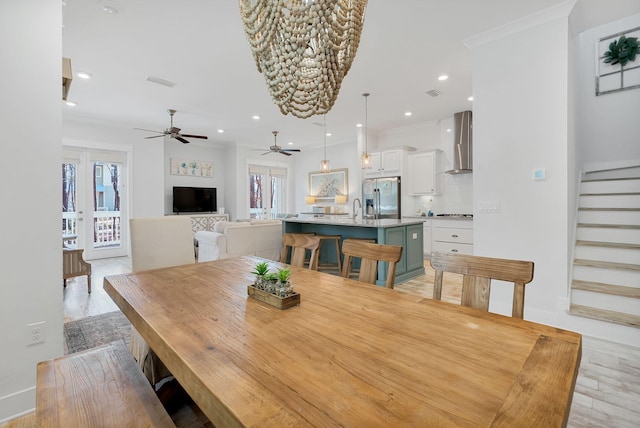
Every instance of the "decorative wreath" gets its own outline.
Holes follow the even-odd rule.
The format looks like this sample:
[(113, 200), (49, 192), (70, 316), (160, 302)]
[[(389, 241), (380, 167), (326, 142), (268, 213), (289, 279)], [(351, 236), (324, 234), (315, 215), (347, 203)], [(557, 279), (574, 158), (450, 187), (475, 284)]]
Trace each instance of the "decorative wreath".
[(640, 48), (637, 37), (632, 37), (628, 38), (623, 35), (617, 40), (615, 40), (609, 44), (609, 50), (603, 54), (604, 63), (610, 63), (611, 65), (615, 65), (619, 63), (623, 66), (627, 64), (627, 62), (633, 62)]

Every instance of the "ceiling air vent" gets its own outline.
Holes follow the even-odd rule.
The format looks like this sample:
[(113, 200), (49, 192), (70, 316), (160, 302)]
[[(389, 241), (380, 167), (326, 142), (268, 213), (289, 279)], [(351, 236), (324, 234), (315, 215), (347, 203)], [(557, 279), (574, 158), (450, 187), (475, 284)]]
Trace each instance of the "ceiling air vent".
[(427, 93), (427, 94), (433, 97), (436, 97), (442, 94), (440, 91), (433, 89), (425, 92)]
[(150, 82), (169, 87), (172, 87), (176, 85), (174, 82), (156, 77), (152, 76), (147, 76), (145, 80)]

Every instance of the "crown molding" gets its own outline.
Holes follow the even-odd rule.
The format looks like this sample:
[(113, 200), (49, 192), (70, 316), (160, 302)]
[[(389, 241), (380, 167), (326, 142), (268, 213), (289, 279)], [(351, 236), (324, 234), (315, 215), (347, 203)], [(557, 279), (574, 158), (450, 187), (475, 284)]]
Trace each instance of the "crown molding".
[(470, 37), (463, 40), (463, 43), (471, 50), (522, 31), (524, 31), (561, 18), (567, 18), (578, 0), (567, 0), (556, 5), (532, 14), (495, 28)]

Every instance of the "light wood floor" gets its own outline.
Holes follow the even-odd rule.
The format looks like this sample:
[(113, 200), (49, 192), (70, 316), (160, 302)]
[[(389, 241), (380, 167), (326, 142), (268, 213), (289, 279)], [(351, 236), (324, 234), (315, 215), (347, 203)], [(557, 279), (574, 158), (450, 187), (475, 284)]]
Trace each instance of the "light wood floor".
[[(640, 347), (627, 346), (599, 339), (583, 336), (583, 354), (568, 426), (574, 428), (590, 427), (625, 428), (636, 428), (640, 426)], [(102, 288), (103, 277), (107, 275), (131, 272), (130, 258), (115, 258), (91, 261), (93, 273), (92, 282), (92, 295), (87, 295), (86, 276), (70, 279), (64, 293), (64, 316), (65, 322), (112, 311), (119, 310)], [(426, 275), (395, 286), (396, 291), (419, 295), (428, 298), (432, 297), (434, 273), (426, 260), (425, 267)], [(185, 406), (171, 416), (178, 427), (213, 427), (195, 406)], [(461, 291), (461, 279), (459, 275), (445, 273), (442, 300), (459, 304)], [(35, 418), (33, 413), (0, 425), (0, 428), (35, 428)]]

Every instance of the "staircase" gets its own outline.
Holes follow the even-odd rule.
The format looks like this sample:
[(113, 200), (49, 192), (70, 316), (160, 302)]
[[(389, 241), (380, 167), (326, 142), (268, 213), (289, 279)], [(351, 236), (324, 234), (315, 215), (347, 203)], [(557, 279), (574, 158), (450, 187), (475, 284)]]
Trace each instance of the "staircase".
[(640, 328), (640, 166), (615, 170), (586, 173), (581, 180), (573, 268), (570, 314)]

